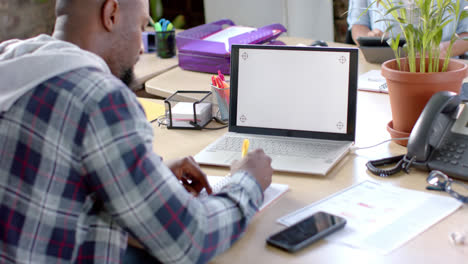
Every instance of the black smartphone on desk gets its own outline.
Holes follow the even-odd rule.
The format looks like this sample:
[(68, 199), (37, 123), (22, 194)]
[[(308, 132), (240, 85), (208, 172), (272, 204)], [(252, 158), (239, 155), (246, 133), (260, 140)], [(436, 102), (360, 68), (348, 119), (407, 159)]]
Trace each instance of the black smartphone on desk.
[(318, 212), (271, 236), (267, 239), (267, 243), (269, 244), (290, 252), (295, 252), (328, 235), (344, 227), (347, 220), (341, 217), (324, 212)]

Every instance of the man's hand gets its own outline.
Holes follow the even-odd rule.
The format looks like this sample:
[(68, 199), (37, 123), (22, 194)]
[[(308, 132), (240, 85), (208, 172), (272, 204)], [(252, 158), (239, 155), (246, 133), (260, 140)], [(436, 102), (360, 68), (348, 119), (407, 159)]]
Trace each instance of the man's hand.
[(367, 35), (367, 36), (372, 37), (380, 37), (384, 34), (383, 33), (381, 30), (377, 29), (373, 29), (373, 30), (368, 32)]
[(205, 188), (208, 194), (212, 194), (212, 190), (207, 180), (206, 174), (202, 172), (200, 167), (191, 156), (180, 159), (166, 162), (166, 164), (187, 190), (196, 196)]
[(383, 33), (382, 31), (378, 29), (370, 30), (370, 28), (368, 26), (364, 25), (356, 24), (358, 25), (353, 25), (351, 31), (352, 33), (352, 37), (355, 43), (359, 46), (359, 41), (358, 43), (357, 38), (365, 36), (372, 37), (379, 37), (383, 35)]
[(231, 167), (231, 175), (240, 170), (244, 170), (252, 174), (256, 179), (260, 185), (263, 192), (271, 183), (273, 170), (271, 166), (271, 158), (265, 154), (262, 149), (257, 149), (249, 153), (246, 157), (239, 161), (235, 161)]

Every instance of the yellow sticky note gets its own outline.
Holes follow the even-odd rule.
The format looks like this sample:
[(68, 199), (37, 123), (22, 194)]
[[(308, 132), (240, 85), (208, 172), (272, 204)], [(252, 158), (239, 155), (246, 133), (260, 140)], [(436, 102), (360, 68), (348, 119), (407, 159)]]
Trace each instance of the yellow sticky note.
[(165, 115), (165, 108), (164, 104), (155, 102), (150, 100), (141, 98), (137, 98), (140, 103), (142, 106), (146, 114), (147, 120), (151, 122), (155, 120), (159, 117)]

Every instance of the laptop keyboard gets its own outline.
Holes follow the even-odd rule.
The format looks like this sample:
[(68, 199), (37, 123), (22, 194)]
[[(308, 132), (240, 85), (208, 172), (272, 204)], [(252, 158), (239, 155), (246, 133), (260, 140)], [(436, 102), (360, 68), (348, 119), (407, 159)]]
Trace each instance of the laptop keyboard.
[[(249, 150), (253, 150), (259, 148), (263, 149), (266, 154), (271, 155), (293, 156), (297, 157), (314, 158), (323, 158), (325, 159), (334, 157), (337, 151), (343, 148), (342, 144), (325, 143), (315, 142), (304, 142), (283, 140), (279, 139), (261, 138), (248, 138), (250, 142)], [(240, 152), (241, 150), (244, 138), (238, 137), (231, 137), (227, 136), (208, 150), (209, 151), (227, 151)]]

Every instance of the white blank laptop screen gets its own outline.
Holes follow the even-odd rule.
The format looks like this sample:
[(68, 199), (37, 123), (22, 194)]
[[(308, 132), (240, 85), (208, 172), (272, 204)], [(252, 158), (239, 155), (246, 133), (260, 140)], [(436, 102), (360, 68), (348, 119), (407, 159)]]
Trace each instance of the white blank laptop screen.
[(350, 53), (331, 51), (312, 52), (308, 50), (241, 49), (239, 51), (237, 106), (237, 126), (264, 128), (285, 129), (304, 131), (327, 132), (343, 134), (347, 134), (349, 76), (350, 70)]
[(347, 152), (355, 138), (358, 59), (358, 49), (352, 48), (280, 46), (276, 45), (231, 45), (231, 55), (229, 132), (208, 146), (195, 156), (195, 160), (202, 164), (230, 166), (233, 160), (240, 158), (241, 143), (244, 138), (250, 138), (251, 147), (264, 149), (266, 153), (272, 157), (272, 166), (275, 170), (302, 173), (325, 175)]

